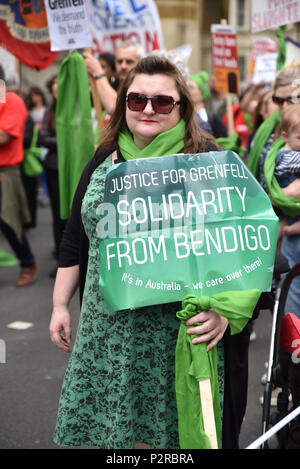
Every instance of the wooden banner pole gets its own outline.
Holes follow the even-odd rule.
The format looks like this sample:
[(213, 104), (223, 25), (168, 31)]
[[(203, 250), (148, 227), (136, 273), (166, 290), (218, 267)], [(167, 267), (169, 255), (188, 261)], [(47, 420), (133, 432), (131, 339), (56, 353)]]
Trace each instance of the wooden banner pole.
[(226, 93), (225, 97), (226, 99), (226, 108), (228, 119), (228, 134), (231, 138), (235, 134), (234, 123), (232, 105), (233, 107), (233, 103), (232, 94), (230, 93)]
[[(231, 137), (235, 134), (234, 123), (232, 107), (233, 103), (233, 98), (231, 93), (226, 93), (225, 97), (226, 99), (226, 110), (228, 118), (228, 135)], [(222, 25), (226, 25), (228, 24), (226, 19), (221, 19), (220, 24)]]
[(212, 449), (218, 449), (218, 445), (217, 438), (215, 422), (214, 413), (213, 403), (210, 379), (206, 379), (199, 381), (200, 400), (201, 404), (203, 420), (204, 430), (206, 434), (210, 440)]

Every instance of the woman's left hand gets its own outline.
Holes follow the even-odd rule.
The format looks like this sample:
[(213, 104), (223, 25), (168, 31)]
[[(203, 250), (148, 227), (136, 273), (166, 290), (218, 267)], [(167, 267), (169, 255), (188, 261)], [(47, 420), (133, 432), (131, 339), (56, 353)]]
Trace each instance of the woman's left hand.
[(191, 326), (196, 323), (202, 323), (202, 324), (188, 329), (186, 333), (191, 334), (199, 335), (199, 337), (193, 338), (192, 343), (195, 344), (206, 342), (210, 342), (207, 346), (207, 351), (214, 347), (222, 338), (228, 325), (228, 320), (224, 317), (212, 310), (207, 311), (203, 311), (192, 317), (186, 321), (186, 325)]

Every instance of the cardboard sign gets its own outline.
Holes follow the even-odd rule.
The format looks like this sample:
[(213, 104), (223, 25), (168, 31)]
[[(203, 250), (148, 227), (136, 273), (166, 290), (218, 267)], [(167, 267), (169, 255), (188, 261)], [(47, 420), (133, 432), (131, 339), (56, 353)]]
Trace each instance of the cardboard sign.
[(90, 21), (92, 26), (93, 44), (93, 48), (98, 55), (102, 52), (115, 52), (120, 42), (130, 39), (143, 45), (146, 53), (148, 53), (155, 49), (164, 49), (163, 39), (158, 11), (154, 0), (99, 0), (95, 1), (91, 0), (87, 0), (88, 7), (90, 14)]
[(278, 231), (278, 221), (267, 195), (238, 156), (230, 151), (185, 155), (177, 155), (133, 160), (113, 166), (107, 171), (104, 200), (97, 211), (100, 218), (98, 224), (100, 276), (99, 285), (105, 301), (114, 310), (180, 301), (188, 294), (204, 295), (209, 296), (224, 291), (251, 289), (270, 290)]
[(291, 23), (295, 23), (300, 21), (300, 5), (299, 0), (287, 0), (283, 1), (275, 0), (252, 0), (251, 29), (253, 33), (274, 28)]
[(231, 93), (240, 94), (240, 83), (238, 62), (237, 45), (236, 33), (233, 27), (229, 25), (221, 25), (213, 24), (211, 28), (212, 54), (214, 74), (216, 79), (215, 88), (219, 91), (226, 93)]
[(92, 46), (91, 28), (90, 27), (89, 17), (86, 5), (86, 0), (76, 0), (65, 2), (54, 0), (46, 0), (45, 3), (50, 35), (51, 51), (57, 51), (78, 49)]

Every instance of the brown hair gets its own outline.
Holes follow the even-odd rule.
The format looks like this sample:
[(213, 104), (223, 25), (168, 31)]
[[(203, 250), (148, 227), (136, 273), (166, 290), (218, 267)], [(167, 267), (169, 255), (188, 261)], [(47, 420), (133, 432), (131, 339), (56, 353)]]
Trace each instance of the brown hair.
[(281, 129), (287, 133), (288, 134), (296, 128), (294, 127), (300, 126), (300, 103), (292, 105), (291, 105), (286, 108), (282, 113), (281, 122)]
[(152, 75), (157, 74), (164, 74), (174, 79), (180, 98), (181, 103), (180, 108), (180, 114), (186, 124), (186, 130), (183, 153), (196, 153), (206, 151), (207, 144), (210, 143), (219, 149), (214, 137), (202, 130), (195, 119), (194, 106), (191, 99), (189, 91), (183, 77), (175, 65), (165, 58), (156, 56), (148, 56), (141, 59), (135, 67), (131, 70), (121, 86), (118, 92), (115, 110), (108, 124), (105, 129), (105, 134), (99, 148), (104, 149), (115, 148), (119, 133), (126, 122), (126, 98), (128, 89), (137, 75), (142, 74)]

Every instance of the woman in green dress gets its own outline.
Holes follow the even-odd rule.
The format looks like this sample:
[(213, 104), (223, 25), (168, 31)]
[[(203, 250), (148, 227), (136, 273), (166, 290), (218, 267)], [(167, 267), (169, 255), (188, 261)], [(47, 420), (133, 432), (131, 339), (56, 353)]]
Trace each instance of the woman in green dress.
[[(53, 294), (53, 311), (50, 326), (51, 339), (61, 350), (70, 351), (71, 333), (71, 322), (68, 304), (78, 285), (80, 289), (81, 315), (76, 338), (63, 383), (54, 440), (59, 445), (90, 445), (102, 448), (129, 449), (141, 444), (154, 448), (178, 448), (177, 412), (174, 384), (174, 356), (180, 321), (175, 316), (182, 307), (177, 303), (149, 306), (133, 310), (111, 311), (106, 304), (99, 289), (99, 240), (96, 233), (96, 227), (100, 216), (96, 211), (103, 198), (106, 171), (112, 165), (133, 157), (157, 156), (180, 153), (198, 153), (218, 150), (215, 140), (200, 129), (194, 118), (194, 108), (185, 82), (177, 68), (167, 60), (157, 57), (147, 57), (142, 59), (124, 82), (118, 93), (116, 109), (111, 118), (101, 145), (83, 173), (74, 199), (72, 211), (61, 246), (60, 262)], [(208, 349), (217, 345), (228, 332), (228, 319), (210, 310), (197, 314), (189, 320), (189, 333), (197, 334), (192, 343), (208, 342)], [(236, 409), (238, 398), (245, 381), (245, 375), (239, 362), (239, 370), (235, 390), (228, 383), (228, 389), (231, 393), (226, 400), (236, 408), (227, 413), (228, 430), (225, 436), (235, 439), (239, 432), (245, 402), (240, 403), (242, 411)], [(232, 345), (228, 357), (233, 353)], [(193, 325), (199, 322), (203, 325)]]

